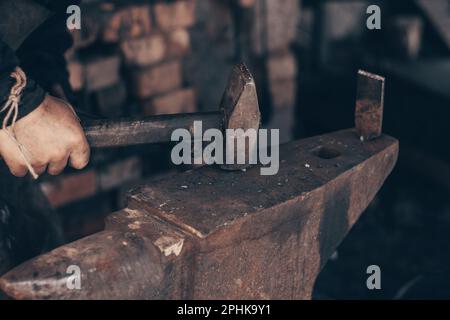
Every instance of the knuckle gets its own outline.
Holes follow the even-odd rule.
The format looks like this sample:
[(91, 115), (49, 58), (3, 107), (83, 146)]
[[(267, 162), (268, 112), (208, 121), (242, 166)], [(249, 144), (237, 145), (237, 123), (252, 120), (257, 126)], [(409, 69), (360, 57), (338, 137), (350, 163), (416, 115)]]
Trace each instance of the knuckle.
[(45, 167), (48, 163), (48, 161), (44, 161), (43, 159), (37, 159), (33, 161), (32, 160), (31, 165), (34, 167), (32, 168), (36, 168)]
[(48, 162), (54, 163), (61, 162), (67, 159), (69, 152), (65, 150), (61, 149), (60, 149), (53, 151), (53, 152), (50, 157), (50, 161)]
[(17, 177), (24, 177), (28, 172), (27, 168), (25, 167), (18, 167), (16, 168), (10, 168), (10, 170), (11, 174)]
[(84, 143), (84, 137), (80, 134), (74, 134), (70, 140), (71, 145), (76, 146)]
[(58, 175), (60, 174), (62, 170), (60, 171), (52, 170), (48, 170), (48, 174), (54, 176)]
[(51, 175), (57, 175), (61, 173), (64, 169), (64, 166), (60, 166), (62, 167), (49, 167), (48, 172)]
[(46, 165), (42, 165), (44, 166), (33, 166), (33, 168), (36, 173), (36, 174), (40, 175), (45, 172), (46, 168)]
[(86, 144), (85, 136), (83, 131), (81, 128), (77, 127), (74, 128), (70, 130), (72, 131), (70, 135), (69, 142), (73, 145), (79, 145)]

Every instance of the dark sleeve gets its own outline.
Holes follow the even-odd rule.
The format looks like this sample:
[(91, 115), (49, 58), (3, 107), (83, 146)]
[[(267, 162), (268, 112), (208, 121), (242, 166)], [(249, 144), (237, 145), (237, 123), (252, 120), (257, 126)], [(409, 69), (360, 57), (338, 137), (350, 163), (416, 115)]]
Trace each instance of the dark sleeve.
[[(19, 110), (19, 118), (23, 117), (40, 105), (45, 97), (45, 92), (50, 90), (51, 86), (55, 84), (61, 84), (66, 94), (70, 99), (70, 86), (68, 82), (68, 74), (64, 57), (64, 53), (72, 44), (72, 39), (66, 27), (66, 9), (69, 4), (79, 4), (80, 0), (35, 0), (55, 13), (54, 15), (37, 28), (24, 42), (19, 49), (15, 52), (6, 44), (0, 40), (0, 106), (3, 106), (9, 94), (10, 89), (15, 81), (9, 76), (16, 66), (20, 65), (27, 76), (27, 85), (22, 95)], [(0, 125), (4, 117), (4, 113), (0, 113)]]
[(36, 0), (54, 13), (51, 17), (30, 34), (17, 51), (16, 54), (20, 61), (21, 66), (28, 76), (36, 80), (43, 89), (50, 93), (55, 84), (61, 85), (64, 90), (66, 95), (70, 101), (71, 93), (70, 86), (68, 80), (69, 76), (64, 55), (67, 50), (72, 46), (73, 42), (72, 37), (69, 32), (66, 25), (67, 15), (66, 10), (69, 5), (79, 4), (79, 0)]
[[(11, 87), (15, 84), (15, 80), (10, 77), (10, 73), (20, 64), (14, 52), (7, 44), (0, 40), (0, 106), (3, 107), (7, 100), (10, 92)], [(45, 92), (34, 80), (27, 76), (27, 84), (22, 94), (19, 107), (19, 119), (27, 115), (28, 114), (41, 104), (45, 97)], [(0, 113), (0, 123), (4, 120), (5, 112)]]
[(28, 76), (36, 80), (43, 89), (49, 92), (54, 84), (61, 84), (67, 81), (69, 76), (66, 65), (64, 54), (72, 45), (72, 38), (67, 29), (66, 24), (66, 15), (61, 13), (55, 13), (52, 17), (47, 20), (32, 33), (23, 43), (17, 51), (16, 54), (20, 61), (21, 66)]

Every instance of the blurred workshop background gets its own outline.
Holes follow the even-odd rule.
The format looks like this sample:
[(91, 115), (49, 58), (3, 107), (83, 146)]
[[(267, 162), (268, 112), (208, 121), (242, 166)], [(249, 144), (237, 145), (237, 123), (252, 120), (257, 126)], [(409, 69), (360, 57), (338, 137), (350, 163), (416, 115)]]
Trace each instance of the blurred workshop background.
[[(450, 297), (450, 150), (449, 146), (450, 92), (450, 0), (377, 1), (337, 0), (241, 0), (107, 1), (85, 0), (81, 7), (82, 29), (72, 31), (74, 45), (65, 55), (71, 84), (76, 96), (78, 108), (102, 117), (143, 116), (217, 109), (231, 68), (237, 62), (244, 61), (255, 77), (264, 127), (280, 129), (282, 142), (354, 126), (353, 119), (357, 70), (361, 68), (386, 76), (384, 131), (400, 140), (400, 157), (398, 165), (380, 193), (333, 256), (317, 280), (314, 298), (367, 298)], [(69, 170), (59, 177), (42, 177), (41, 188), (63, 220), (65, 240), (70, 241), (103, 229), (103, 216), (124, 206), (126, 191), (163, 172), (183, 170), (170, 164), (170, 145), (152, 145), (98, 151), (94, 149), (89, 167), (81, 172)], [(372, 264), (380, 265), (382, 273), (382, 290), (368, 290), (366, 268)], [(374, 4), (381, 8), (381, 30), (369, 30), (366, 26), (368, 6)]]

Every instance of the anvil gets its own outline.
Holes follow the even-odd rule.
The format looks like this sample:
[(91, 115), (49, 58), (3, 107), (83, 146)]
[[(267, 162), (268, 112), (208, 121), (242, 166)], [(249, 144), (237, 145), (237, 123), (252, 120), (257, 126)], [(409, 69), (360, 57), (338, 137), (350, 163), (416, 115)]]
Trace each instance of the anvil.
[[(287, 143), (280, 147), (280, 170), (275, 176), (261, 176), (258, 166), (242, 171), (225, 172), (213, 167), (203, 167), (154, 180), (130, 192), (127, 207), (107, 217), (105, 230), (65, 245), (22, 264), (0, 278), (0, 288), (9, 296), (16, 299), (309, 299), (317, 276), (328, 259), (374, 197), (394, 167), (398, 156), (398, 140), (380, 133), (383, 99), (372, 92), (369, 98), (359, 95), (356, 105), (356, 128), (331, 133)], [(372, 85), (366, 82), (385, 80), (366, 73), (360, 73), (360, 91), (379, 90), (380, 96), (385, 85)], [(70, 265), (77, 265), (81, 271), (81, 289), (71, 289), (66, 285), (72, 275), (65, 273)], [(360, 114), (369, 111), (370, 115)]]

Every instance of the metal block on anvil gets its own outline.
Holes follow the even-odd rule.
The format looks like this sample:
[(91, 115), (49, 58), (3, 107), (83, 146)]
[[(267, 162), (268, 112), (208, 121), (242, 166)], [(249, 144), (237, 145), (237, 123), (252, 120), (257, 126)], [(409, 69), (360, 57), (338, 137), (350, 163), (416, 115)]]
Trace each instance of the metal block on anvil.
[[(10, 297), (21, 299), (182, 299), (309, 299), (316, 278), (324, 264), (371, 201), (395, 165), (398, 152), (398, 141), (384, 134), (373, 140), (361, 142), (354, 129), (341, 131), (289, 143), (281, 146), (279, 173), (272, 176), (261, 176), (259, 168), (254, 167), (245, 171), (225, 172), (213, 167), (204, 167), (154, 181), (131, 192), (127, 208), (112, 215), (107, 219), (106, 230), (56, 249), (21, 265), (0, 278), (0, 288)], [(79, 290), (67, 289), (66, 282), (71, 279), (66, 270), (69, 265), (78, 265), (81, 271), (81, 285)]]
[(384, 106), (384, 100), (385, 78), (375, 74), (373, 74), (363, 70), (359, 70), (358, 74), (356, 100), (355, 107), (355, 126), (361, 141), (374, 139), (381, 135), (382, 131), (382, 125)]

